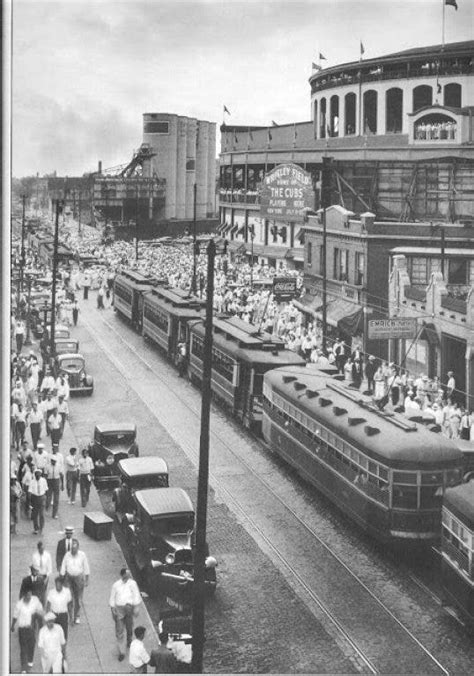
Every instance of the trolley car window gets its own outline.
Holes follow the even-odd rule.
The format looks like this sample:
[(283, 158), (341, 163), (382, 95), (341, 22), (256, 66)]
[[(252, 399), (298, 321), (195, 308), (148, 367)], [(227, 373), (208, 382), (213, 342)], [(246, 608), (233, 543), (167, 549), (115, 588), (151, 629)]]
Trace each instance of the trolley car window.
[(144, 312), (144, 317), (157, 327), (159, 329), (166, 334), (168, 334), (169, 322), (169, 318), (167, 314), (154, 308), (145, 305)]
[(410, 485), (412, 484), (417, 485), (417, 474), (409, 472), (399, 472), (395, 471), (393, 474), (393, 482), (396, 484)]
[[(212, 353), (212, 366), (213, 370), (220, 374), (227, 380), (232, 383), (235, 363), (231, 358), (216, 348), (213, 348)], [(192, 347), (192, 353), (201, 360), (203, 359), (204, 343), (202, 339), (194, 335), (193, 334), (191, 343)]]
[(117, 283), (116, 282), (114, 293), (120, 298), (126, 302), (126, 303), (131, 304), (132, 300), (132, 293), (125, 287)]
[(397, 484), (393, 484), (393, 507), (416, 510), (418, 502), (418, 490), (416, 486), (408, 486)]

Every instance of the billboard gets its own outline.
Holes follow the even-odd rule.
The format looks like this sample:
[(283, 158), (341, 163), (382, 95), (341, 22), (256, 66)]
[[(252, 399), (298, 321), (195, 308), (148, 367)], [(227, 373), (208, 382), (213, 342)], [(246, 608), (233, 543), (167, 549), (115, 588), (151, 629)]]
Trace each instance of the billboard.
[(275, 300), (279, 301), (282, 300), (288, 300), (294, 298), (297, 294), (297, 283), (296, 278), (292, 277), (274, 277), (273, 282), (273, 293)]
[(260, 190), (260, 215), (264, 218), (281, 221), (303, 222), (304, 216), (304, 209), (314, 209), (314, 193), (311, 175), (300, 167), (294, 164), (283, 164), (276, 167), (264, 177)]
[(369, 320), (368, 323), (368, 338), (372, 340), (389, 339), (412, 339), (416, 336), (417, 328), (417, 318), (393, 318), (391, 319)]

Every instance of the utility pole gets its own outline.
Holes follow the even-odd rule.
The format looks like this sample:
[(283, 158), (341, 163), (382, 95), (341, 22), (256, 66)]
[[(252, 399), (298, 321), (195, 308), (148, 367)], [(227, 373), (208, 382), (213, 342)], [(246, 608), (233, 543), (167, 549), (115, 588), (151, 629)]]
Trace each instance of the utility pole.
[(32, 279), (31, 275), (27, 275), (28, 294), (27, 299), (27, 313), (26, 330), (26, 334), (24, 344), (25, 346), (29, 346), (32, 344), (30, 331), (31, 329), (30, 325), (31, 323), (31, 295)]
[(138, 251), (139, 231), (138, 221), (139, 217), (139, 180), (137, 176), (136, 183), (136, 216), (135, 239), (135, 258), (137, 262), (139, 255)]
[(196, 536), (194, 562), (193, 604), (192, 621), (192, 673), (202, 673), (203, 667), (203, 654), (205, 635), (204, 627), (205, 617), (204, 609), (205, 595), (205, 571), (207, 508), (208, 492), (209, 460), (209, 440), (211, 387), (213, 327), (214, 266), (216, 251), (216, 245), (214, 240), (210, 240), (207, 249), (208, 262), (207, 269), (207, 284), (206, 317), (203, 362), (203, 376), (202, 381), (200, 445), (196, 523)]
[(53, 276), (52, 283), (51, 323), (50, 324), (50, 356), (55, 357), (55, 336), (56, 302), (56, 280), (57, 272), (58, 254), (59, 232), (59, 218), (60, 210), (62, 205), (60, 200), (56, 199), (55, 226), (54, 236), (53, 257), (53, 268), (52, 272)]
[(78, 192), (78, 233), (80, 237), (82, 237), (81, 220), (81, 201), (82, 193), (80, 189)]
[(20, 296), (23, 291), (23, 284), (25, 261), (25, 218), (26, 200), (26, 196), (24, 193), (22, 196), (22, 213), (21, 236), (21, 243), (20, 266), (20, 274), (18, 296), (18, 308)]
[(191, 286), (191, 293), (196, 295), (197, 291), (196, 285), (197, 263), (197, 229), (196, 218), (197, 196), (197, 185), (198, 184), (194, 183), (193, 190), (193, 270)]
[(326, 209), (330, 204), (331, 197), (330, 194), (331, 158), (323, 157), (322, 162), (321, 187), (321, 205), (322, 211), (321, 215), (322, 227), (322, 254), (321, 258), (322, 278), (322, 349), (325, 353), (327, 344), (327, 239), (326, 216)]

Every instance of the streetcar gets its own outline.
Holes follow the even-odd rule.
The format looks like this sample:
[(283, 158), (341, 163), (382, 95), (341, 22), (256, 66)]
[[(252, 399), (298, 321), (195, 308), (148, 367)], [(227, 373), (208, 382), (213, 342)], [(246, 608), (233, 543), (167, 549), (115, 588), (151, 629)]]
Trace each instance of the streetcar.
[(301, 476), (313, 485), (365, 531), (381, 541), (392, 544), (429, 544), (439, 541), (442, 501), (445, 489), (462, 482), (464, 462), (463, 455), (453, 442), (395, 413), (382, 412), (369, 399), (312, 366), (304, 368), (289, 367), (272, 370), (264, 376), (262, 434), (270, 448), (298, 471)]
[(137, 271), (127, 270), (116, 275), (114, 282), (113, 303), (115, 310), (129, 321), (134, 329), (140, 332), (142, 328), (143, 300), (144, 293), (150, 290), (159, 281)]
[(188, 343), (188, 329), (189, 321), (200, 318), (205, 302), (184, 290), (162, 286), (156, 286), (150, 292), (144, 295), (143, 304), (143, 336), (154, 342), (172, 362), (176, 361), (179, 342)]
[(470, 624), (474, 626), (474, 481), (472, 480), (454, 488), (450, 488), (445, 492), (442, 515), (441, 560), (441, 576), (443, 589), (447, 598)]
[[(213, 331), (211, 387), (214, 397), (226, 408), (246, 427), (256, 432), (260, 431), (262, 415), (262, 388), (264, 374), (271, 369), (289, 365), (304, 366), (305, 360), (297, 354), (285, 348), (284, 342), (268, 333), (259, 331), (256, 327), (236, 317), (221, 316), (213, 321)], [(189, 323), (189, 357), (188, 372), (191, 380), (200, 386), (203, 378), (203, 358), (205, 334), (205, 324), (202, 319)]]

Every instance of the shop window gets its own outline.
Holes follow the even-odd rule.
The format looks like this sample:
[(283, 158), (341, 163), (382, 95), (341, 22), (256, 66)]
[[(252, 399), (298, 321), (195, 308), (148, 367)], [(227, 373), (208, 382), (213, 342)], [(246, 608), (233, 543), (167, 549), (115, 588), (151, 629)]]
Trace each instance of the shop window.
[(403, 107), (403, 91), (399, 88), (391, 88), (386, 93), (386, 133), (401, 133), (402, 129)]
[(323, 276), (324, 276), (325, 273), (324, 268), (324, 246), (320, 244), (319, 251), (319, 274)]
[(307, 265), (310, 266), (312, 265), (312, 244), (313, 243), (309, 242), (307, 244)]
[(318, 125), (318, 103), (316, 99), (314, 102), (314, 131), (315, 137), (317, 137)]
[(468, 280), (469, 260), (465, 259), (450, 259), (448, 263), (448, 284), (457, 285), (466, 285), (469, 283)]
[(345, 96), (345, 135), (352, 135), (356, 133), (356, 94), (350, 93)]

